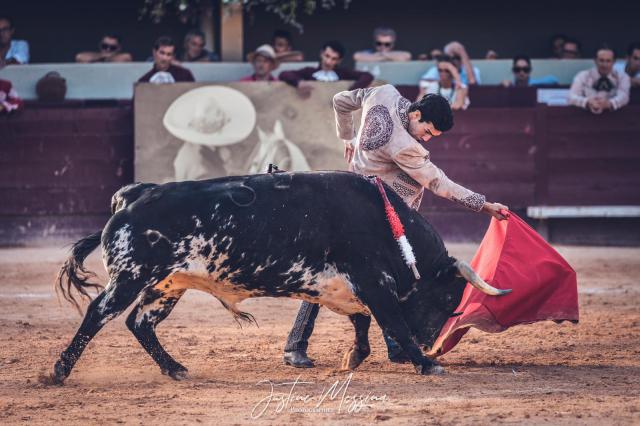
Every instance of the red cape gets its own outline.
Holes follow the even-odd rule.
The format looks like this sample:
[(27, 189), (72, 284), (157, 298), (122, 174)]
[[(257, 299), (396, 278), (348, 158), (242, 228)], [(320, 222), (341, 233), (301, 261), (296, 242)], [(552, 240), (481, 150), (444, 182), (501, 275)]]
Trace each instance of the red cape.
[(473, 268), (483, 279), (494, 287), (502, 289), (511, 288), (513, 293), (502, 296), (488, 296), (468, 284), (456, 312), (462, 312), (461, 315), (450, 318), (442, 329), (429, 354), (433, 356), (443, 355), (454, 347), (468, 330), (472, 326), (486, 332), (501, 332), (514, 325), (547, 320), (561, 321), (566, 320), (577, 322), (579, 318), (576, 273), (566, 261), (538, 234), (519, 217), (509, 211), (509, 219), (501, 221), (493, 219), (471, 264)]

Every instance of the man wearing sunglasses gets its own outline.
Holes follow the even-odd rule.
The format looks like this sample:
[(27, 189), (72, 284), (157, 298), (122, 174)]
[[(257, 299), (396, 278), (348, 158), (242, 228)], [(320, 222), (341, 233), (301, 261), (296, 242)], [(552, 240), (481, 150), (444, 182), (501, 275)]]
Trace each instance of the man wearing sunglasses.
[(113, 33), (106, 33), (102, 38), (98, 46), (99, 50), (97, 52), (93, 51), (81, 52), (76, 55), (76, 62), (81, 63), (113, 62), (131, 62), (132, 58), (131, 54), (121, 51), (120, 36)]
[(19, 64), (27, 64), (29, 61), (29, 46), (27, 42), (23, 40), (13, 40), (14, 29), (12, 19), (6, 16), (0, 16), (0, 68), (6, 65)]
[(355, 62), (373, 62), (396, 61), (398, 62), (411, 60), (411, 52), (394, 50), (397, 37), (396, 33), (393, 29), (385, 27), (379, 27), (374, 30), (373, 36), (374, 42), (374, 48), (356, 52), (353, 57)]
[(503, 80), (502, 85), (506, 87), (521, 87), (549, 85), (555, 85), (559, 84), (559, 80), (555, 76), (549, 75), (538, 78), (531, 78), (532, 69), (531, 60), (527, 55), (517, 55), (513, 60), (512, 70), (513, 74), (513, 80)]

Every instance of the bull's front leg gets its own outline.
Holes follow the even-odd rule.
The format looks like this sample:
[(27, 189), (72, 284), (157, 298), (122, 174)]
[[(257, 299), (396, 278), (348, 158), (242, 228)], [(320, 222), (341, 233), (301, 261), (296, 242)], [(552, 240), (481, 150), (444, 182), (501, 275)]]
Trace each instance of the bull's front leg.
[(403, 350), (410, 359), (418, 374), (426, 375), (433, 374), (444, 374), (444, 369), (438, 363), (424, 356), (422, 352), (411, 336), (411, 332), (402, 315), (397, 299), (394, 300), (393, 296), (390, 294), (383, 297), (375, 297), (376, 301), (367, 304), (373, 315), (385, 334), (392, 338)]
[(344, 355), (342, 363), (342, 370), (352, 370), (356, 368), (369, 356), (370, 352), (368, 333), (372, 317), (360, 314), (349, 315), (349, 318), (354, 326), (355, 332), (355, 341), (352, 347)]

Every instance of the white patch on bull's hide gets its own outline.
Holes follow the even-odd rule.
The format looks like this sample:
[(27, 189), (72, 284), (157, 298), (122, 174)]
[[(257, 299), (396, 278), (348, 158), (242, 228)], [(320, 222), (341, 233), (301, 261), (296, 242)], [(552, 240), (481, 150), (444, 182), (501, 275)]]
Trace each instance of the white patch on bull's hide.
[[(114, 302), (113, 297), (114, 292), (117, 287), (113, 285), (111, 279), (106, 287), (105, 287), (103, 299), (102, 299), (97, 308), (98, 312), (102, 315), (106, 312), (110, 304)], [(107, 323), (120, 312), (116, 310), (116, 311), (104, 316), (98, 324), (103, 325)]]
[(192, 215), (192, 218), (195, 222), (195, 229), (202, 227), (202, 222), (199, 217), (195, 216), (197, 215)]
[(388, 289), (393, 293), (396, 298), (398, 297), (396, 290), (396, 285), (395, 280), (391, 275), (384, 271), (382, 273), (382, 277), (379, 281), (379, 283), (380, 287)]
[(254, 275), (259, 273), (263, 270), (276, 264), (278, 260), (271, 260), (271, 255), (268, 255), (264, 263), (256, 266), (254, 271)]
[[(161, 311), (164, 307), (163, 302), (167, 302), (164, 297), (160, 297), (152, 302), (143, 306), (137, 313), (135, 322), (138, 327), (144, 321), (152, 321), (157, 314), (154, 313), (154, 311)], [(143, 292), (138, 299), (136, 304), (140, 304), (145, 297)]]
[[(112, 277), (116, 276), (122, 271), (127, 271), (131, 273), (133, 279), (137, 279), (140, 275), (141, 266), (135, 262), (132, 256), (132, 248), (131, 244), (132, 238), (129, 224), (126, 224), (115, 232), (112, 240), (108, 243), (107, 248), (103, 253), (103, 261), (109, 273)], [(111, 261), (107, 263), (106, 258), (107, 252), (111, 257)]]
[(305, 284), (300, 288), (304, 290), (315, 290), (320, 294), (314, 298), (305, 293), (300, 293), (295, 297), (314, 303), (318, 303), (326, 307), (339, 314), (348, 315), (358, 313), (370, 315), (369, 309), (358, 299), (356, 295), (348, 274), (340, 273), (334, 265), (330, 264), (325, 264), (324, 270), (316, 274), (312, 274), (311, 280), (305, 280)]
[[(173, 266), (171, 275), (164, 280), (171, 285), (165, 290), (184, 289), (196, 289), (211, 294), (225, 304), (228, 309), (236, 314), (241, 313), (235, 305), (245, 299), (260, 294), (256, 292), (248, 291), (233, 283), (229, 280), (235, 275), (236, 271), (230, 271), (228, 267), (222, 267), (223, 263), (228, 260), (228, 255), (224, 252), (218, 251), (215, 242), (216, 235), (209, 239), (205, 239), (203, 234), (187, 236), (177, 245), (185, 250), (185, 241), (189, 241), (189, 251), (183, 260), (186, 266)], [(200, 253), (207, 247), (211, 248), (209, 255), (205, 256)], [(231, 237), (225, 236), (221, 241), (232, 241)], [(213, 265), (213, 272), (209, 273), (208, 268)], [(225, 278), (221, 279), (222, 274), (226, 274)]]

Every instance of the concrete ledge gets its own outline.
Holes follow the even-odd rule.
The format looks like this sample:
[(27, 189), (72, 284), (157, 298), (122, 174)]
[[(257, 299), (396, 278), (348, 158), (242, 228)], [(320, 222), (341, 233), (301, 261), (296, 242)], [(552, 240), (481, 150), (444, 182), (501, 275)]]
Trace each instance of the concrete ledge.
[(640, 206), (529, 206), (527, 209), (527, 215), (532, 218), (539, 219), (562, 218), (605, 218), (610, 217), (614, 218), (629, 217), (640, 217)]

